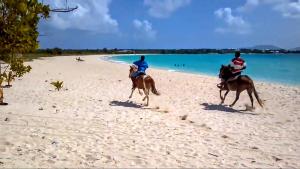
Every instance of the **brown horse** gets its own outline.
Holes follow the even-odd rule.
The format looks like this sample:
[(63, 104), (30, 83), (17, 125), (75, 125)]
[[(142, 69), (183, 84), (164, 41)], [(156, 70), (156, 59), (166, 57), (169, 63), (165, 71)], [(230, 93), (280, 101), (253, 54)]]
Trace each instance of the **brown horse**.
[(143, 99), (143, 102), (146, 98), (147, 99), (147, 103), (146, 106), (150, 105), (149, 104), (149, 96), (150, 90), (151, 88), (151, 92), (156, 95), (160, 95), (160, 94), (155, 87), (155, 83), (153, 79), (148, 75), (141, 75), (136, 78), (134, 78), (133, 79), (132, 74), (137, 71), (137, 67), (135, 65), (131, 65), (130, 67), (129, 74), (129, 78), (131, 78), (132, 82), (132, 91), (130, 96), (128, 97), (131, 98), (132, 98), (133, 93), (136, 88), (141, 89), (143, 89), (145, 96)]
[[(254, 94), (260, 106), (263, 107), (263, 104), (260, 98), (259, 97), (252, 80), (249, 76), (245, 75), (242, 75), (234, 79), (231, 78), (233, 74), (232, 75), (231, 67), (230, 65), (226, 66), (222, 65), (222, 68), (221, 66), (219, 77), (225, 80), (225, 84), (224, 86), (220, 88), (220, 93), (221, 103), (224, 103), (226, 97), (229, 91), (236, 91), (236, 97), (234, 101), (230, 106), (231, 108), (236, 103), (239, 98), (241, 92), (242, 92), (245, 90), (247, 90), (247, 92), (250, 98), (251, 102), (252, 108), (254, 108), (253, 103), (252, 91)], [(225, 90), (226, 92), (224, 95), (224, 97), (222, 97), (222, 91)]]

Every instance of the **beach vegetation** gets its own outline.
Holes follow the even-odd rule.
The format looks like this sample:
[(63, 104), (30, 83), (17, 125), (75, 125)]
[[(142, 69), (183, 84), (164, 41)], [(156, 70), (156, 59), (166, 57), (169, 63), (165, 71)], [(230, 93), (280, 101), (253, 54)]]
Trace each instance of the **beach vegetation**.
[(56, 81), (49, 83), (55, 87), (55, 90), (60, 91), (61, 88), (62, 90), (63, 85), (63, 81)]
[[(49, 17), (50, 10), (49, 6), (44, 4), (38, 0), (1, 0), (0, 3), (0, 59), (7, 63), (11, 69), (6, 69), (3, 73), (0, 71), (2, 82), (4, 78), (8, 83), (9, 87), (12, 80), (13, 81), (15, 77), (20, 77), (31, 70), (31, 66), (25, 66), (22, 60), (26, 53), (30, 53), (34, 52), (39, 47), (37, 39), (39, 35), (38, 28), (38, 24), (40, 19)], [(3, 102), (3, 90), (1, 90), (1, 96), (0, 101)], [(9, 71), (8, 73), (5, 71)]]
[(12, 60), (10, 66), (10, 70), (14, 72), (17, 78), (18, 77), (22, 77), (25, 73), (29, 73), (31, 70), (32, 69), (31, 66), (27, 65), (29, 66), (25, 66), (24, 63), (23, 59), (19, 58), (16, 58)]
[[(10, 0), (1, 0), (0, 5), (0, 59), (9, 64), (12, 71), (17, 73), (17, 76), (21, 76), (31, 68), (27, 67), (20, 67), (24, 63), (20, 61), (25, 55), (24, 54), (33, 52), (39, 47), (37, 39), (39, 35), (38, 30), (38, 23), (41, 18), (48, 18), (50, 10), (49, 6), (43, 4), (37, 0), (18, 0), (14, 1)], [(16, 68), (16, 70), (12, 70), (12, 69)]]
[(79, 57), (75, 59), (77, 60), (76, 61), (80, 62), (85, 61)]
[(37, 0), (18, 0), (14, 1), (10, 0), (1, 0), (0, 3), (0, 35), (0, 52), (1, 60), (7, 61), (9, 63), (12, 58), (17, 57), (18, 54), (22, 54), (26, 53), (33, 52), (39, 47), (37, 39), (39, 35), (37, 27), (39, 22), (40, 18), (48, 18), (50, 10), (49, 6), (43, 4)]
[[(104, 54), (102, 55), (111, 54), (146, 54), (144, 53), (151, 54), (211, 54), (209, 53), (218, 54), (226, 54), (233, 53), (237, 50), (235, 49), (116, 49), (118, 48), (110, 49), (105, 48), (101, 49), (63, 49), (55, 47), (56, 48), (39, 49), (32, 53), (26, 54), (25, 58), (26, 60), (30, 60), (37, 59), (41, 57), (45, 57), (58, 56), (62, 55), (66, 56), (71, 55), (69, 56), (78, 55), (99, 55)], [(300, 53), (300, 50), (287, 50), (283, 49), (277, 50), (269, 50), (249, 49), (240, 49), (241, 53), (251, 54), (249, 53), (258, 54), (268, 54), (281, 53), (285, 54), (292, 53)]]
[(4, 78), (7, 83), (8, 84), (5, 86), (10, 87), (12, 86), (11, 83), (14, 79), (15, 80), (16, 75), (12, 72), (14, 71), (8, 71), (10, 72), (3, 73), (3, 76)]

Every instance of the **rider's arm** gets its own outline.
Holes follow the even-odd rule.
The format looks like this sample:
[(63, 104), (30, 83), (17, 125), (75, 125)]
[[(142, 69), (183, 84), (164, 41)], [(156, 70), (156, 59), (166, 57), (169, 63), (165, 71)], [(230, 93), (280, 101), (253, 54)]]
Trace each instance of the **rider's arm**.
[(132, 63), (135, 64), (133, 65), (139, 66), (139, 61), (136, 61)]
[(244, 62), (242, 70), (246, 69), (247, 66), (246, 62)]

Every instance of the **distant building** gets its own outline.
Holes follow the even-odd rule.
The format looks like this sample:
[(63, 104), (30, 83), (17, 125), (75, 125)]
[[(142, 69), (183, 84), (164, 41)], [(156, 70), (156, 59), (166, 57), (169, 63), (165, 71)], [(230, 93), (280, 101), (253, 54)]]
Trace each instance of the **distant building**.
[(134, 53), (134, 51), (130, 50), (119, 50), (118, 53)]

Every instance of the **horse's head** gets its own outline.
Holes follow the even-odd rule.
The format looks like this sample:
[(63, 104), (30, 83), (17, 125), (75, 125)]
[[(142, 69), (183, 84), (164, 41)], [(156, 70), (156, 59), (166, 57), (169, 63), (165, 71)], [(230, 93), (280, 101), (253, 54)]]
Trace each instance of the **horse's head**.
[(219, 76), (219, 78), (226, 79), (232, 75), (232, 73), (231, 69), (232, 69), (230, 65), (227, 66), (223, 65), (222, 65), (220, 69)]
[(137, 67), (136, 65), (130, 65), (129, 76), (130, 79), (132, 74), (132, 73), (136, 72), (138, 68)]

